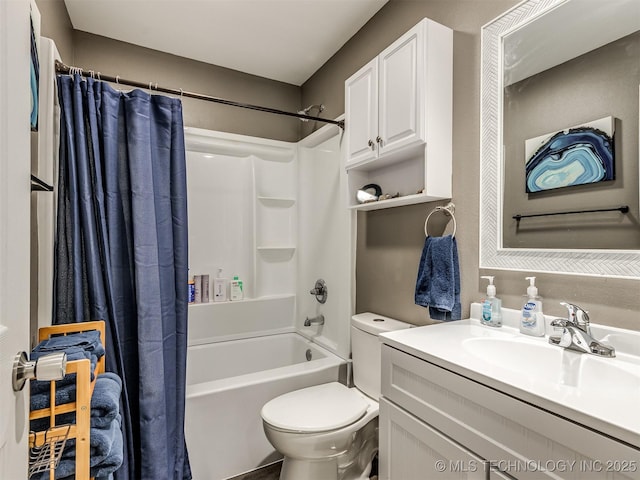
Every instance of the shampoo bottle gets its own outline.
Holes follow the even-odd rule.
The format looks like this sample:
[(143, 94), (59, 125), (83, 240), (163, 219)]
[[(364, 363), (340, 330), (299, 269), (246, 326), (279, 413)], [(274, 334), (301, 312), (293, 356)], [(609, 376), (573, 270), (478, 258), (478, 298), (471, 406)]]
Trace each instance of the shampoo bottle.
[(230, 300), (234, 301), (243, 300), (243, 283), (236, 274), (230, 284)]
[(531, 283), (527, 289), (527, 300), (523, 306), (521, 314), (520, 331), (521, 333), (534, 336), (545, 336), (545, 324), (544, 315), (542, 312), (542, 303), (541, 299), (538, 295), (538, 290), (535, 284), (535, 277), (525, 277)]
[(220, 302), (227, 301), (228, 299), (227, 287), (228, 283), (226, 278), (222, 278), (222, 268), (218, 268), (217, 276), (213, 279), (214, 297), (214, 302)]
[(188, 281), (188, 303), (191, 304), (195, 303), (195, 277), (191, 276)]
[(496, 297), (496, 286), (493, 284), (494, 276), (480, 276), (484, 279), (488, 279), (489, 283), (487, 287), (487, 296), (482, 304), (482, 314), (481, 323), (488, 326), (497, 327), (501, 327), (502, 325), (501, 300)]

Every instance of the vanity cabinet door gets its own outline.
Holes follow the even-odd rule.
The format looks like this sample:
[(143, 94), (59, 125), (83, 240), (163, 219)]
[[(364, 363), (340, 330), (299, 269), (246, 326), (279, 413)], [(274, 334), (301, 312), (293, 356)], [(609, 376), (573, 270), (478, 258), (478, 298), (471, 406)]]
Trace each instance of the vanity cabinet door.
[(347, 151), (346, 162), (347, 167), (351, 164), (360, 163), (378, 157), (376, 138), (378, 134), (378, 59), (375, 58), (348, 79), (345, 84), (345, 125), (346, 147)]
[(482, 459), (411, 415), (388, 401), (382, 398), (380, 402), (379, 431), (380, 435), (379, 472), (381, 480), (397, 480), (420, 479), (447, 480), (451, 479), (470, 480), (484, 480), (488, 477), (485, 471), (485, 463)]

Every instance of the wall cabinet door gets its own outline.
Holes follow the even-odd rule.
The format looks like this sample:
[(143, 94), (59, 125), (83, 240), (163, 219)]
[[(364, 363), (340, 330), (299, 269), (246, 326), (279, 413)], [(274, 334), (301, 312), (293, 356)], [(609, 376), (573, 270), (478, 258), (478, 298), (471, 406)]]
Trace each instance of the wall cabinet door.
[(346, 123), (345, 128), (347, 151), (347, 165), (372, 159), (377, 156), (377, 145), (375, 141), (378, 134), (378, 61), (376, 57), (345, 82), (345, 103)]
[(425, 87), (424, 74), (424, 35), (425, 25), (420, 23), (405, 34), (380, 54), (378, 58), (379, 70), (379, 120), (377, 141), (380, 155), (415, 144), (424, 143), (423, 125), (424, 121), (424, 91)]

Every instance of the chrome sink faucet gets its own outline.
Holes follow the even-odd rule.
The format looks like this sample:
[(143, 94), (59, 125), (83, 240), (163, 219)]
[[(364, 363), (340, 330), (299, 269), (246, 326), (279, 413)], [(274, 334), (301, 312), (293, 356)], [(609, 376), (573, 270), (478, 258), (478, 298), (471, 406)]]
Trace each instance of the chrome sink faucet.
[(549, 342), (551, 344), (577, 351), (605, 357), (615, 357), (615, 349), (611, 346), (603, 344), (596, 340), (591, 335), (588, 312), (577, 305), (565, 302), (560, 303), (567, 308), (568, 314), (568, 319), (555, 319), (551, 322), (551, 326), (563, 328), (561, 336), (549, 336)]

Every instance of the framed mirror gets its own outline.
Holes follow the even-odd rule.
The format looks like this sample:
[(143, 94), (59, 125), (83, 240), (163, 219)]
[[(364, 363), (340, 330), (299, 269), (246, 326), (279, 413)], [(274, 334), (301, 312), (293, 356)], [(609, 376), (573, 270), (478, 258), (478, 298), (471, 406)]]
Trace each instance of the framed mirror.
[[(640, 3), (636, 0), (613, 0), (605, 2), (594, 2), (586, 0), (526, 0), (482, 28), (480, 227), (480, 268), (542, 272), (640, 279), (640, 225), (638, 220), (640, 207), (638, 166), (639, 120), (640, 56), (637, 48), (640, 35)], [(593, 65), (593, 61), (583, 56), (629, 38), (633, 42), (628, 50), (632, 64), (623, 66), (624, 71), (632, 71), (632, 91), (624, 101), (626, 116), (620, 125), (618, 109), (601, 116), (588, 99), (582, 101), (594, 110), (581, 114), (584, 118), (573, 123), (573, 117), (558, 125), (556, 115), (529, 122), (527, 115), (514, 119), (512, 111), (532, 104), (521, 101), (516, 109), (512, 108), (509, 92), (537, 82), (542, 76), (578, 60), (583, 65)], [(512, 134), (504, 124), (512, 125), (516, 122), (532, 127), (520, 136), (524, 138), (543, 137), (543, 133), (554, 135), (556, 131), (572, 132), (571, 128), (585, 124), (585, 120), (600, 120), (606, 118), (592, 130), (599, 132), (603, 124), (618, 130), (610, 143), (623, 153), (616, 158), (617, 178), (598, 185), (569, 186), (552, 192), (531, 193), (525, 189), (526, 161), (525, 142), (518, 139), (518, 150), (516, 156), (510, 143)], [(586, 204), (585, 200), (603, 203), (601, 198), (618, 199), (623, 190), (630, 208), (627, 212), (583, 214), (596, 239), (600, 230), (601, 215), (610, 215), (619, 224), (612, 227), (631, 232), (630, 241), (592, 246), (569, 239), (546, 243), (547, 237), (541, 243), (521, 246), (508, 237), (515, 221), (508, 211), (514, 203), (510, 195), (506, 200), (504, 194), (515, 187), (528, 205), (552, 205), (551, 213), (575, 210), (564, 206), (571, 203)], [(539, 231), (548, 232), (570, 222), (547, 222)], [(568, 108), (555, 98), (557, 112)], [(517, 169), (521, 178), (513, 182), (513, 173), (509, 169)], [(621, 137), (626, 150), (620, 149)], [(568, 83), (564, 77), (563, 88)]]

